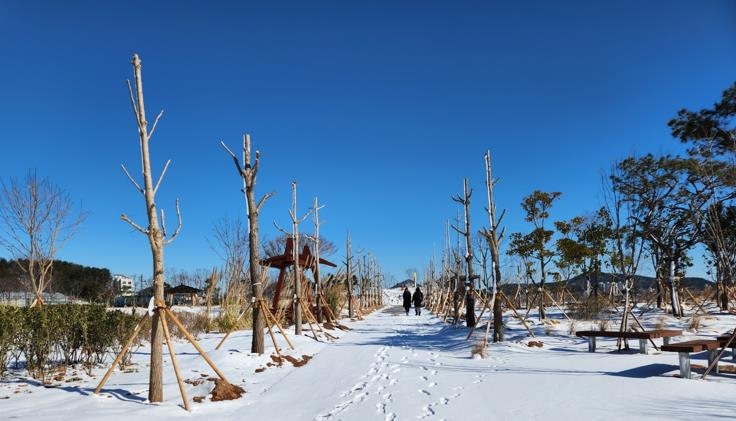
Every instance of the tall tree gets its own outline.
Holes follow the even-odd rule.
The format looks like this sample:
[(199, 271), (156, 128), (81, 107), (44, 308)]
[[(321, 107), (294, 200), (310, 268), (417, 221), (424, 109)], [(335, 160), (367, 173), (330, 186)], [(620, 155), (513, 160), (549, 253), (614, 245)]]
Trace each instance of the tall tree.
[[(176, 202), (176, 209), (178, 224), (172, 235), (167, 238), (163, 209), (159, 220), (155, 197), (170, 163), (170, 159), (165, 165), (155, 184), (153, 179), (149, 151), (149, 142), (163, 113), (163, 110), (158, 114), (149, 132), (145, 109), (141, 71), (141, 61), (138, 55), (134, 54), (132, 60), (135, 83), (135, 93), (129, 80), (128, 86), (131, 102), (139, 132), (139, 141), (143, 180), (143, 188), (133, 178), (124, 166), (121, 167), (129, 179), (140, 193), (144, 196), (148, 226), (144, 228), (133, 221), (125, 214), (121, 214), (121, 219), (129, 224), (147, 237), (152, 254), (153, 272), (153, 295), (155, 306), (164, 305), (164, 246), (171, 243), (178, 235), (182, 226), (182, 222), (178, 198)], [(163, 402), (163, 356), (162, 352), (163, 334), (159, 311), (155, 311), (152, 318), (151, 339), (151, 349), (148, 398), (150, 402)]]
[(733, 159), (736, 152), (736, 82), (735, 84), (724, 91), (720, 101), (714, 104), (712, 108), (707, 108), (696, 111), (692, 111), (683, 108), (678, 112), (677, 116), (668, 122), (673, 136), (683, 142), (691, 145), (689, 152), (692, 156), (711, 157), (726, 156)]
[[(619, 172), (612, 177), (613, 182), (626, 199), (635, 205), (634, 213), (639, 219), (640, 235), (648, 242), (658, 280), (671, 278), (670, 269), (673, 264), (676, 274), (684, 273), (690, 262), (689, 251), (702, 240), (703, 224), (702, 211), (712, 198), (712, 190), (707, 182), (692, 169), (698, 165), (698, 160), (673, 157), (668, 155), (657, 157), (649, 154), (640, 158), (630, 157), (623, 160), (617, 165)], [(681, 316), (675, 281), (668, 281), (674, 316)]]
[(456, 231), (464, 237), (465, 242), (466, 283), (465, 287), (466, 323), (466, 327), (475, 327), (476, 322), (475, 317), (475, 293), (474, 282), (475, 276), (473, 268), (473, 250), (471, 230), (470, 211), (470, 203), (472, 191), (468, 186), (468, 181), (465, 177), (463, 184), (463, 196), (453, 195), (452, 200), (462, 205), (464, 213), (464, 227), (452, 226)]
[(719, 304), (722, 310), (728, 310), (729, 302), (728, 288), (733, 286), (736, 267), (736, 206), (730, 205), (725, 205), (720, 201), (709, 206), (706, 216), (704, 243), (711, 257), (711, 263), (715, 268), (715, 278), (718, 286)]
[(516, 232), (511, 234), (510, 254), (517, 255), (527, 262), (536, 261), (539, 265), (539, 319), (547, 319), (544, 307), (544, 290), (547, 272), (546, 268), (554, 256), (554, 252), (548, 245), (552, 238), (554, 231), (545, 228), (545, 223), (549, 217), (549, 211), (555, 200), (561, 196), (561, 192), (544, 192), (537, 190), (530, 195), (524, 198), (521, 204), (522, 208), (526, 213), (525, 220), (533, 225), (532, 231), (526, 234)]
[(55, 257), (85, 218), (84, 212), (75, 209), (69, 196), (46, 178), (39, 178), (34, 171), (28, 173), (23, 181), (13, 178), (7, 183), (3, 180), (0, 184), (2, 189), (0, 197), (0, 219), (3, 223), (0, 233), (0, 244), (5, 248), (21, 269), (25, 286), (35, 296), (31, 306), (43, 305), (43, 294), (53, 280), (53, 267)]
[(579, 272), (585, 274), (596, 296), (598, 289), (598, 276), (601, 271), (602, 261), (608, 250), (608, 243), (613, 240), (612, 220), (607, 208), (603, 207), (591, 215), (573, 217), (568, 221), (555, 221), (556, 230), (563, 236), (556, 242), (558, 258), (557, 265), (563, 272), (566, 267), (570, 273)]
[(489, 229), (483, 229), (481, 232), (485, 238), (489, 245), (492, 261), (493, 293), (491, 301), (491, 306), (493, 310), (494, 326), (493, 342), (501, 342), (504, 340), (503, 321), (503, 304), (496, 296), (499, 285), (501, 281), (500, 258), (500, 245), (504, 237), (505, 229), (500, 228), (505, 213), (505, 209), (497, 217), (494, 196), (494, 189), (497, 182), (492, 175), (492, 171), (490, 149), (484, 155), (486, 174), (487, 199), (488, 203), (486, 210), (489, 217)]
[[(260, 152), (256, 150), (254, 163), (251, 165), (251, 149), (250, 134), (245, 134), (243, 138), (243, 167), (237, 157), (221, 140), (222, 145), (232, 158), (237, 171), (242, 180), (248, 220), (249, 274), (253, 299), (259, 302), (263, 297), (263, 287), (262, 283), (263, 275), (259, 255), (259, 228), (258, 219), (260, 211), (264, 203), (274, 193), (268, 193), (256, 202), (255, 187), (260, 161)], [(264, 353), (264, 333), (265, 321), (258, 305), (252, 305), (252, 326), (253, 330), (251, 348), (251, 352), (260, 354)]]
[(735, 195), (736, 177), (736, 82), (730, 87), (722, 92), (721, 99), (710, 108), (693, 111), (684, 108), (679, 111), (676, 117), (668, 122), (673, 136), (682, 142), (690, 145), (688, 152), (691, 156), (701, 159), (700, 165), (695, 168), (698, 173), (713, 176), (719, 185), (713, 187), (712, 200), (704, 217), (706, 228), (704, 234), (705, 246), (711, 254), (716, 268), (716, 278), (719, 288), (722, 308), (727, 309), (728, 302), (727, 286), (733, 284), (734, 271), (731, 261), (733, 250), (729, 248), (729, 222), (722, 220), (723, 212), (728, 213), (728, 209), (732, 207)]

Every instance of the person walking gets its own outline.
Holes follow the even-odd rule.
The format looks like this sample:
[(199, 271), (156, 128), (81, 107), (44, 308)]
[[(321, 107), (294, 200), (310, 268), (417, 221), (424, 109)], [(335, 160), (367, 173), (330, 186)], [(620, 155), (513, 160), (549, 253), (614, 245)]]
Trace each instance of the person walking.
[(423, 294), (419, 287), (417, 286), (412, 296), (412, 301), (414, 305), (415, 309), (415, 314), (417, 315), (421, 315), (421, 309), (423, 302)]
[(403, 306), (407, 316), (409, 313), (409, 311), (411, 307), (412, 299), (412, 295), (407, 286), (405, 286), (403, 293)]

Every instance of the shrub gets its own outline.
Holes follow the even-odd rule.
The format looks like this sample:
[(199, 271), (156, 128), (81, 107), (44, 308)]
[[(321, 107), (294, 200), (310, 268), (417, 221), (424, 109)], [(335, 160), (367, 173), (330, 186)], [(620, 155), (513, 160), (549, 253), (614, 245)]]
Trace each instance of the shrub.
[(213, 322), (218, 328), (220, 332), (228, 332), (236, 330), (244, 330), (252, 327), (252, 309), (249, 309), (248, 313), (238, 319), (239, 315), (242, 310), (242, 306), (230, 305), (232, 306), (221, 307), (221, 312), (217, 318)]
[[(208, 316), (204, 313), (177, 312), (175, 315), (189, 333), (191, 335), (195, 337), (201, 333), (210, 330), (210, 321)], [(169, 322), (168, 325), (171, 336), (183, 339), (186, 337), (185, 336), (179, 327), (175, 323)], [(237, 313), (233, 318), (238, 318)]]
[(53, 318), (50, 311), (47, 311), (45, 307), (24, 308), (23, 321), (23, 328), (21, 332), (23, 339), (21, 343), (23, 356), (25, 356), (27, 369), (30, 375), (34, 378), (42, 381), (45, 383), (50, 373), (51, 354), (54, 348), (55, 342), (52, 332), (58, 329), (58, 321)]
[(597, 298), (591, 296), (576, 303), (569, 303), (569, 317), (580, 320), (592, 320), (599, 319), (604, 312), (609, 312), (612, 308), (610, 301), (606, 297), (600, 296)]
[(341, 282), (336, 284), (332, 284), (323, 288), (323, 295), (325, 302), (326, 302), (335, 318), (339, 319), (340, 317), (339, 312), (342, 306), (345, 299), (345, 287)]
[(4, 375), (7, 370), (9, 359), (15, 355), (16, 363), (18, 356), (16, 346), (16, 338), (19, 332), (21, 326), (20, 319), (20, 311), (17, 307), (0, 306), (0, 378)]
[[(89, 368), (104, 361), (108, 353), (114, 351), (116, 346), (120, 349), (132, 330), (137, 320), (135, 316), (114, 312), (108, 313), (104, 307), (99, 305), (69, 305), (65, 304), (30, 308), (0, 307), (0, 376), (8, 370), (8, 360), (13, 357), (17, 367), (22, 356), (25, 360), (26, 369), (31, 376), (44, 382), (48, 381), (56, 367), (80, 363), (85, 363)], [(126, 336), (121, 341), (120, 336)]]

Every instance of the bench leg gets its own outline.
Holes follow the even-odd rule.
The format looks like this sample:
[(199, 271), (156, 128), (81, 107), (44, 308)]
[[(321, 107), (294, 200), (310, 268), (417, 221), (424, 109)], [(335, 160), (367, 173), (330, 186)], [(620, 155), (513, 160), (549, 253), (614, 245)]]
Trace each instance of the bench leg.
[(663, 344), (665, 345), (669, 345), (670, 341), (670, 337), (666, 336), (664, 336), (663, 339)]
[(686, 379), (692, 378), (691, 377), (690, 354), (687, 352), (678, 352), (679, 357), (680, 373), (681, 378)]
[(595, 352), (596, 348), (596, 338), (595, 336), (592, 336), (588, 337), (588, 348), (589, 352)]
[(648, 348), (648, 339), (639, 339), (639, 353), (643, 354), (647, 354)]
[[(708, 362), (709, 366), (715, 361), (718, 355), (719, 351), (719, 349), (715, 349), (713, 350), (709, 350), (708, 353)], [(713, 370), (715, 373), (719, 373), (719, 367), (717, 363), (714, 366)]]

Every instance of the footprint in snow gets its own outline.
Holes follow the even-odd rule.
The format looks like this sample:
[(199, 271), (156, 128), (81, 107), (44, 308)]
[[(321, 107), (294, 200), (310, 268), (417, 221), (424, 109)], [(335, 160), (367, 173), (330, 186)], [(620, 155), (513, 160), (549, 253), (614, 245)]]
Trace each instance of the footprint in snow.
[(376, 403), (377, 413), (381, 414), (385, 414), (386, 412), (386, 404), (382, 402)]
[(421, 419), (425, 418), (435, 415), (435, 412), (433, 408), (432, 409), (432, 404), (429, 404), (421, 408), (426, 412), (422, 415), (418, 417)]
[(432, 394), (428, 391), (423, 389), (420, 389), (419, 392), (425, 395), (429, 396)]

